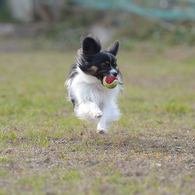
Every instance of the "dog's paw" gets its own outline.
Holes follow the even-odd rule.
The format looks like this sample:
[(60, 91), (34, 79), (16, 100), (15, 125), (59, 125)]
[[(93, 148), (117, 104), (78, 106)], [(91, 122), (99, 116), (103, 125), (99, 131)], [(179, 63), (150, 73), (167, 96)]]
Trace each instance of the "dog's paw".
[(93, 113), (94, 118), (101, 118), (102, 116), (102, 112), (100, 111), (96, 112)]
[(99, 134), (106, 134), (106, 130), (104, 129), (98, 129), (97, 132)]

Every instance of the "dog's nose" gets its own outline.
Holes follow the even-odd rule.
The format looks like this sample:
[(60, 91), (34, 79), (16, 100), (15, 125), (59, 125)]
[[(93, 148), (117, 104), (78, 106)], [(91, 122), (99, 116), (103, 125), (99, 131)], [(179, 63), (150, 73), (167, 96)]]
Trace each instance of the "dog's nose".
[(119, 74), (116, 72), (114, 73), (113, 74), (114, 78), (115, 77)]

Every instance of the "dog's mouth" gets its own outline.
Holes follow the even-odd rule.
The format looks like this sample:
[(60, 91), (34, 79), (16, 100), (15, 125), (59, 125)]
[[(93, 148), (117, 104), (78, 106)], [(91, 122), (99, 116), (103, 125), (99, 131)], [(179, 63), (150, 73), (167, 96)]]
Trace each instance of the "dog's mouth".
[(104, 80), (107, 84), (112, 84), (116, 79), (118, 82), (118, 78), (117, 77), (111, 78), (113, 77), (105, 77)]

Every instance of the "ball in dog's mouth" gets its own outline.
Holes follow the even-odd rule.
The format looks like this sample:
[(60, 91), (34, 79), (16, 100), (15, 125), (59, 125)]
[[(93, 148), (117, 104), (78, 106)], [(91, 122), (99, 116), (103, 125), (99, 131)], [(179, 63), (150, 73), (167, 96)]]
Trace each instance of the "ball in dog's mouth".
[(117, 77), (113, 78), (106, 76), (104, 76), (103, 79), (103, 83), (104, 87), (109, 88), (107, 89), (112, 89), (116, 87), (118, 84), (118, 78)]

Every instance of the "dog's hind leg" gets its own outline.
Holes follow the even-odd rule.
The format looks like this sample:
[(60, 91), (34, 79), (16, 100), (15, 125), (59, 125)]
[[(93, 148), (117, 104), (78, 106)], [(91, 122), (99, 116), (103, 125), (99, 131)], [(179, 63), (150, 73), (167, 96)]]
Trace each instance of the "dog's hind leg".
[(100, 119), (100, 120), (97, 126), (97, 133), (102, 134), (107, 133), (106, 121), (105, 123), (105, 121)]

